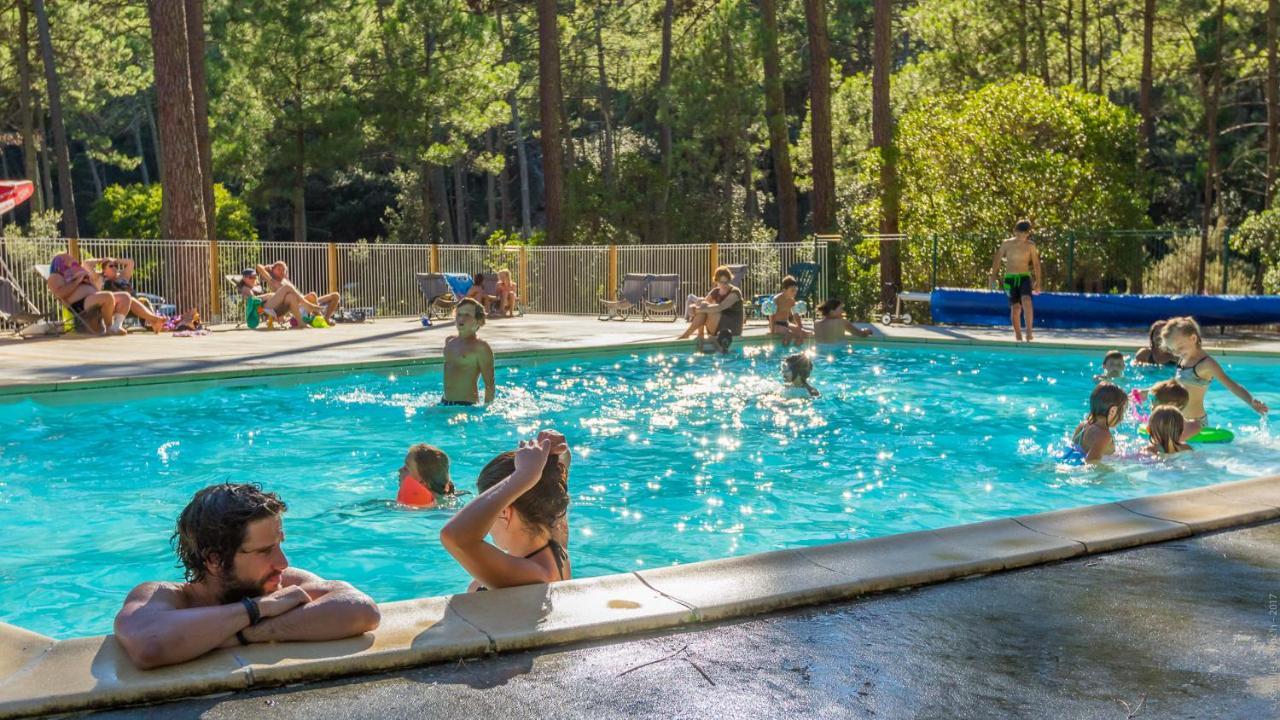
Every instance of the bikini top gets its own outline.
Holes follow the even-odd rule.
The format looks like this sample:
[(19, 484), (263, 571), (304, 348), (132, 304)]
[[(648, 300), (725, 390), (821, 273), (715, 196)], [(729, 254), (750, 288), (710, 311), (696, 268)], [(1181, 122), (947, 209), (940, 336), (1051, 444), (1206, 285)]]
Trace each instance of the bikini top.
[(1196, 368), (1210, 356), (1206, 355), (1190, 367), (1184, 367), (1179, 363), (1176, 368), (1175, 375), (1175, 379), (1180, 383), (1184, 385), (1203, 387), (1209, 386), (1212, 381), (1212, 377), (1208, 379), (1202, 378), (1196, 373)]
[(568, 556), (566, 551), (555, 539), (549, 539), (545, 545), (524, 556), (526, 559), (530, 559), (547, 549), (551, 549), (560, 579), (564, 581), (564, 565), (568, 560)]

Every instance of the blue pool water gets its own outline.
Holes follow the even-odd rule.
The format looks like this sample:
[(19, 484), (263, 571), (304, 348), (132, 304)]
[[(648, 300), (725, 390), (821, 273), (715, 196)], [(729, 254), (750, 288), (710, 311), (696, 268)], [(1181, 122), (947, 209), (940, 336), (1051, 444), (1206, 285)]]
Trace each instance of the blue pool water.
[[(147, 579), (180, 579), (168, 541), (177, 514), (196, 489), (220, 481), (259, 481), (288, 501), (286, 550), (292, 563), (329, 577), (350, 580), (380, 602), (463, 591), (468, 578), (438, 545), (438, 531), (453, 510), (412, 511), (395, 507), (396, 472), (408, 445), (425, 440), (449, 452), (457, 486), (474, 489), (474, 477), (489, 458), (542, 427), (556, 427), (569, 437), (575, 456), (571, 474), (571, 554), (580, 577), (770, 550), (890, 534), (1150, 494), (1280, 471), (1280, 443), (1250, 410), (1215, 383), (1207, 403), (1215, 424), (1234, 428), (1238, 440), (1164, 462), (1121, 459), (1097, 469), (1058, 464), (1065, 437), (1084, 413), (1102, 353), (860, 346), (817, 350), (814, 382), (824, 393), (815, 402), (778, 398), (780, 349), (749, 346), (724, 359), (678, 353), (633, 353), (498, 367), (499, 400), (487, 411), (436, 407), (441, 388), (440, 371), (356, 373), (324, 378), (229, 385), (191, 384), (39, 397), (0, 405), (0, 620), (59, 637), (109, 632), (113, 615), (130, 587)], [(1274, 362), (1225, 358), (1224, 365), (1240, 382), (1279, 406)], [(1121, 428), (1121, 451), (1138, 446), (1133, 425)], [(1149, 384), (1170, 374), (1160, 370), (1134, 376), (1129, 384)]]

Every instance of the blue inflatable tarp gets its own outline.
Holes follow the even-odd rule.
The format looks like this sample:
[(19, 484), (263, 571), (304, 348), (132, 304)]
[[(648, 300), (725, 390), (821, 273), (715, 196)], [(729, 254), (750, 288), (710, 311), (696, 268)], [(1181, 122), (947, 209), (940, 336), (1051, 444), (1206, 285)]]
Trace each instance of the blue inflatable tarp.
[[(1280, 296), (1206, 295), (1121, 295), (1045, 292), (1034, 297), (1034, 318), (1036, 327), (1063, 328), (1145, 328), (1158, 319), (1190, 315), (1203, 325), (1252, 325), (1280, 323)], [(979, 325), (1009, 325), (1010, 315), (1007, 297), (1003, 292), (971, 289), (939, 288), (931, 293), (930, 306), (933, 322), (941, 323)]]

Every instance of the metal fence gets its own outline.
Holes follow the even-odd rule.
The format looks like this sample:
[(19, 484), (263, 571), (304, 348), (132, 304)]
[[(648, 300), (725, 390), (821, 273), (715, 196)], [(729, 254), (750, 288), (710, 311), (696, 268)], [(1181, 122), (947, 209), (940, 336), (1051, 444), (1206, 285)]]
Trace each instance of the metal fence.
[[(830, 288), (828, 244), (824, 241), (784, 244), (706, 244), (690, 245), (505, 247), (358, 243), (226, 242), (86, 239), (77, 242), (81, 258), (131, 258), (137, 263), (133, 279), (136, 290), (195, 305), (209, 323), (235, 322), (236, 287), (226, 276), (239, 276), (242, 269), (281, 260), (289, 264), (291, 280), (304, 291), (340, 292), (345, 306), (376, 308), (377, 316), (412, 316), (426, 310), (414, 274), (429, 271), (473, 274), (507, 269), (518, 285), (527, 312), (594, 315), (600, 311), (600, 298), (613, 298), (626, 272), (680, 274), (682, 294), (703, 295), (711, 289), (711, 272), (717, 264), (747, 264), (742, 290), (747, 297), (775, 291), (784, 272), (798, 261), (813, 261), (821, 267), (814, 294), (824, 298)], [(33, 268), (70, 249), (66, 239), (0, 238), (0, 259), (8, 266), (14, 280), (46, 315), (56, 316), (59, 304)]]

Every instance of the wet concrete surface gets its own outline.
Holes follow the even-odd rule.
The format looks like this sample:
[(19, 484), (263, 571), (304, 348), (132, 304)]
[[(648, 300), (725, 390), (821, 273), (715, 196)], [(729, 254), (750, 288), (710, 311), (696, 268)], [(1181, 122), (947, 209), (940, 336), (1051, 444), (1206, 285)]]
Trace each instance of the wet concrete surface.
[(1262, 720), (1280, 717), (1280, 522), (1065, 562), (822, 606), (610, 642), (509, 655), (372, 676), (101, 713), (100, 718), (396, 718), (400, 717), (711, 718), (811, 717), (824, 718), (1244, 718)]

